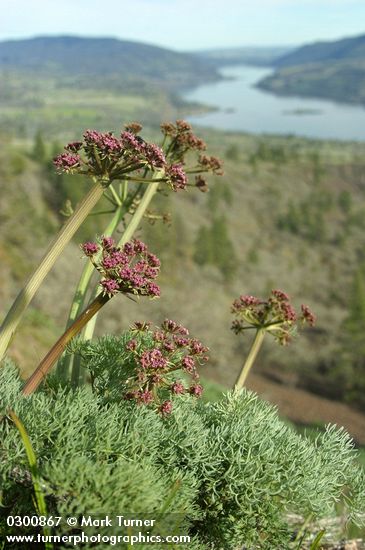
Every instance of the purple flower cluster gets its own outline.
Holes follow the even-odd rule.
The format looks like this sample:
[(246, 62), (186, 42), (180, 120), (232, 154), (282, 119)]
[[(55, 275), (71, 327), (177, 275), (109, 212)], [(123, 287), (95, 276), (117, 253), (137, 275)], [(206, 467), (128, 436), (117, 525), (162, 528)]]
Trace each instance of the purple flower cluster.
[[(124, 397), (134, 400), (139, 404), (154, 404), (162, 415), (168, 415), (172, 410), (171, 395), (189, 394), (196, 397), (200, 397), (203, 390), (202, 386), (198, 383), (199, 375), (196, 368), (209, 359), (207, 355), (208, 349), (199, 341), (190, 337), (187, 329), (174, 321), (166, 319), (159, 327), (151, 328), (150, 323), (135, 323), (131, 330), (132, 338), (126, 343), (126, 349), (132, 356), (136, 364), (135, 376), (129, 380), (129, 388)], [(173, 376), (179, 369), (190, 377), (192, 381), (188, 388), (183, 380), (178, 380)]]
[(165, 167), (166, 163), (165, 155), (164, 154), (160, 147), (154, 144), (146, 144), (144, 152), (145, 157), (150, 168), (161, 168)]
[(54, 166), (58, 172), (73, 173), (77, 171), (81, 165), (81, 157), (76, 154), (67, 153), (63, 153), (59, 155), (54, 159)]
[(203, 151), (206, 149), (206, 143), (202, 140), (193, 134), (191, 125), (183, 120), (177, 120), (175, 125), (171, 123), (165, 123), (161, 125), (161, 130), (165, 136), (169, 136), (171, 140), (170, 151), (171, 157), (175, 157), (176, 160), (182, 160), (183, 156), (190, 150)]
[[(165, 137), (166, 158), (169, 163), (165, 169), (165, 174), (167, 181), (171, 186), (174, 191), (185, 188), (189, 185), (196, 187), (202, 192), (206, 192), (208, 189), (206, 181), (201, 176), (195, 177), (195, 184), (188, 184), (188, 179), (186, 174), (199, 174), (203, 172), (212, 172), (218, 175), (222, 175), (222, 163), (215, 157), (205, 156), (200, 153), (206, 149), (205, 142), (193, 134), (192, 129), (190, 124), (182, 120), (177, 120), (176, 124), (168, 123), (161, 124), (161, 129)], [(192, 152), (199, 155), (194, 166), (186, 167), (185, 158), (188, 152)]]
[(105, 133), (92, 130), (86, 130), (83, 136), (84, 138), (84, 150), (92, 156), (93, 152), (93, 149), (98, 151), (99, 155), (102, 157), (115, 154), (119, 154), (123, 149), (122, 143), (119, 139), (114, 136), (112, 132)]
[(106, 186), (112, 181), (143, 168), (147, 168), (152, 170), (165, 168), (166, 162), (164, 153), (157, 145), (145, 142), (136, 132), (141, 127), (134, 122), (118, 137), (114, 136), (112, 132), (101, 132), (94, 130), (86, 130), (83, 135), (83, 141), (72, 142), (65, 146), (67, 153), (63, 153), (54, 158), (54, 164), (58, 172), (76, 172), (87, 175), (100, 177)]
[(210, 171), (218, 175), (223, 175), (222, 168), (222, 162), (216, 157), (212, 156), (200, 155), (199, 158), (198, 162), (203, 171)]
[[(159, 170), (158, 181), (164, 181), (175, 191), (186, 189), (188, 185), (193, 186), (204, 192), (208, 190), (207, 183), (200, 175), (195, 178), (195, 184), (189, 184), (187, 174), (200, 174), (204, 172), (212, 172), (218, 175), (222, 174), (221, 163), (217, 158), (200, 154), (206, 149), (206, 144), (192, 132), (191, 125), (182, 120), (177, 120), (176, 124), (168, 123), (162, 124), (161, 128), (164, 135), (164, 150), (155, 144), (146, 142), (139, 134), (142, 126), (135, 122), (125, 126), (119, 137), (114, 136), (112, 132), (101, 132), (94, 130), (86, 130), (83, 135), (83, 140), (71, 142), (65, 146), (66, 153), (62, 153), (54, 158), (54, 164), (58, 172), (75, 173), (96, 177), (105, 188), (114, 180), (123, 179), (139, 181), (143, 178), (147, 182), (156, 179), (150, 173)], [(194, 166), (186, 167), (185, 156), (192, 151), (196, 157)]]
[(295, 331), (298, 322), (307, 323), (312, 327), (315, 321), (315, 317), (308, 307), (303, 305), (301, 307), (301, 315), (297, 315), (296, 311), (291, 304), (289, 296), (283, 291), (275, 289), (271, 291), (271, 294), (267, 300), (262, 300), (254, 296), (248, 295), (243, 295), (234, 301), (232, 307), (232, 312), (236, 317), (232, 324), (232, 329), (237, 334), (248, 328), (253, 327), (259, 329), (263, 329), (272, 334), (276, 340), (283, 345), (287, 344), (290, 340), (292, 335)]
[(156, 256), (148, 251), (147, 246), (139, 240), (126, 243), (123, 248), (116, 247), (114, 240), (110, 237), (102, 237), (100, 243), (88, 242), (84, 243), (81, 247), (85, 255), (89, 257), (95, 267), (102, 275), (101, 285), (105, 294), (111, 297), (118, 292), (155, 297), (160, 296), (160, 288), (154, 281), (159, 274), (160, 262)]
[(187, 177), (182, 164), (178, 163), (179, 164), (173, 164), (166, 167), (165, 171), (165, 175), (167, 179), (167, 182), (171, 184), (171, 186), (174, 191), (182, 190), (186, 189), (187, 183)]
[(309, 307), (303, 304), (301, 306), (301, 312), (303, 321), (309, 324), (309, 326), (313, 327), (316, 321), (316, 317), (313, 313), (309, 308)]

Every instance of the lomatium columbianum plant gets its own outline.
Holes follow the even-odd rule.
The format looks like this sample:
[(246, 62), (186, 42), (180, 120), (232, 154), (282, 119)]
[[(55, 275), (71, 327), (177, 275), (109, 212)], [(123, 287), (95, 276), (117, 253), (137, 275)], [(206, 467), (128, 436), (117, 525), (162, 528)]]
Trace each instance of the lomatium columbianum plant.
[[(113, 239), (109, 237), (103, 237), (99, 243), (88, 242), (81, 246), (85, 254), (92, 262), (94, 266), (101, 274), (102, 278), (100, 283), (102, 290), (85, 310), (70, 326), (51, 349), (29, 379), (23, 389), (24, 394), (32, 393), (36, 389), (55, 362), (60, 356), (71, 339), (78, 334), (90, 319), (116, 294), (156, 297), (160, 296), (160, 287), (154, 282), (160, 270), (160, 261), (155, 255), (149, 252), (146, 245), (138, 239), (125, 244), (123, 248), (116, 247)], [(96, 261), (95, 257), (101, 248), (101, 254)]]
[(301, 313), (299, 315), (291, 304), (289, 296), (285, 292), (276, 289), (271, 291), (271, 294), (267, 300), (263, 300), (251, 295), (243, 295), (234, 301), (232, 307), (232, 312), (236, 317), (232, 324), (232, 330), (237, 334), (250, 329), (256, 330), (255, 338), (245, 363), (235, 385), (236, 390), (242, 389), (251, 368), (264, 339), (266, 333), (271, 334), (278, 343), (282, 345), (287, 345), (297, 331), (299, 325), (307, 324), (312, 327), (315, 322), (315, 317), (307, 305), (301, 305)]
[(136, 322), (129, 330), (118, 339), (107, 336), (95, 342), (84, 342), (76, 340), (69, 348), (69, 352), (79, 354), (82, 358), (82, 362), (89, 371), (93, 390), (102, 400), (120, 402), (126, 400), (133, 401), (137, 404), (152, 407), (165, 417), (172, 412), (174, 399), (186, 394), (198, 398), (202, 395), (203, 389), (199, 381), (199, 367), (208, 360), (208, 348), (195, 338), (189, 336), (189, 330), (173, 320), (166, 319), (160, 326), (154, 327), (148, 322)]
[[(133, 338), (125, 345), (131, 355), (130, 359), (136, 364), (135, 374), (127, 382), (127, 390), (124, 396), (128, 399), (134, 399), (138, 403), (148, 404), (153, 403), (158, 405), (158, 410), (164, 415), (172, 413), (172, 401), (167, 396), (187, 393), (199, 398), (204, 390), (198, 382), (199, 378), (197, 367), (204, 361), (208, 360), (207, 353), (208, 349), (199, 341), (189, 337), (189, 330), (171, 320), (165, 320), (161, 326), (153, 330), (147, 324), (135, 324), (131, 332), (147, 332), (139, 338)], [(186, 381), (176, 379), (176, 371), (180, 371), (192, 379), (192, 383), (186, 388)]]
[[(163, 141), (160, 149), (156, 145), (145, 142), (139, 134), (142, 128), (138, 123), (128, 124), (118, 140), (111, 133), (103, 134), (89, 130), (84, 136), (84, 142), (75, 142), (66, 146), (67, 153), (56, 158), (55, 162), (58, 170), (89, 175), (100, 173), (102, 178), (121, 179), (123, 183), (119, 198), (111, 183), (107, 199), (114, 204), (115, 212), (103, 234), (111, 236), (128, 213), (131, 216), (117, 245), (122, 246), (132, 238), (143, 217), (147, 217), (151, 220), (156, 218), (148, 209), (150, 203), (156, 193), (170, 189), (176, 192), (193, 186), (205, 193), (208, 188), (206, 180), (202, 177), (202, 173), (211, 172), (222, 175), (221, 163), (217, 158), (205, 155), (206, 144), (192, 132), (191, 125), (179, 119), (176, 124), (168, 123), (162, 124)], [(92, 270), (85, 266), (79, 281), (71, 307), (67, 326), (69, 326), (82, 310), (84, 299), (91, 281)], [(80, 370), (74, 357), (63, 358), (59, 365), (59, 374), (66, 379), (72, 370), (71, 379), (76, 386), (79, 380)], [(88, 325), (82, 335), (86, 340), (92, 337), (97, 315)], [(188, 180), (192, 174), (196, 174), (193, 181)], [(129, 183), (135, 184), (128, 188)]]
[[(110, 191), (109, 200), (118, 207), (123, 207), (125, 215), (133, 204), (134, 212), (131, 220), (122, 238), (124, 244), (131, 239), (160, 183), (164, 182), (175, 191), (194, 185), (202, 191), (207, 190), (207, 185), (201, 174), (205, 172), (222, 173), (219, 159), (201, 154), (206, 148), (205, 143), (194, 135), (189, 124), (183, 121), (177, 121), (175, 125), (167, 122), (161, 126), (164, 137), (162, 147), (146, 141), (138, 134), (142, 128), (138, 123), (129, 124), (119, 137), (114, 136), (112, 132), (99, 132), (95, 130), (88, 130), (84, 133), (82, 141), (75, 141), (65, 146), (66, 152), (60, 154), (54, 160), (55, 169), (61, 173), (80, 174), (90, 177), (95, 184), (79, 204), (56, 236), (36, 269), (18, 295), (0, 327), (0, 361), (4, 356), (24, 313), (38, 289), (69, 241), (103, 195)], [(130, 194), (126, 186), (129, 181), (150, 184), (142, 194), (139, 188)], [(113, 183), (116, 179), (122, 181), (124, 186), (123, 197), (119, 197), (113, 188)], [(190, 166), (186, 165), (185, 155), (190, 152), (198, 153), (198, 157)], [(188, 174), (196, 174), (195, 184), (188, 181)], [(121, 220), (116, 216), (115, 226)], [(81, 295), (86, 295), (82, 290)], [(115, 227), (111, 224), (113, 231)]]

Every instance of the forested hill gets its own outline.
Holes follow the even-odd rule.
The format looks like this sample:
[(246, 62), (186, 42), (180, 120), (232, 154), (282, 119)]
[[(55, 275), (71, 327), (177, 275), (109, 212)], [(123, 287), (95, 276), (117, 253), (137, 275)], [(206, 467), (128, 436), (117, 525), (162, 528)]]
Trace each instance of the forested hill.
[(282, 95), (296, 95), (312, 97), (326, 98), (345, 103), (365, 104), (365, 35), (329, 42), (320, 42), (304, 46), (290, 53), (275, 60), (273, 64), (276, 69), (274, 73), (260, 82), (258, 86), (263, 89)]
[(273, 60), (273, 66), (280, 67), (296, 66), (311, 63), (333, 62), (347, 60), (360, 60), (365, 61), (365, 35), (328, 42), (318, 42), (303, 46), (280, 57)]
[(85, 38), (69, 36), (60, 36), (56, 37), (40, 37), (22, 40), (15, 40), (0, 42), (0, 70), (39, 71), (44, 75), (87, 75), (100, 77), (117, 75), (129, 78), (134, 77), (143, 78), (153, 81), (163, 81), (174, 87), (185, 86), (218, 78), (215, 69), (190, 54), (180, 53), (166, 49), (141, 43), (126, 41), (110, 38)]

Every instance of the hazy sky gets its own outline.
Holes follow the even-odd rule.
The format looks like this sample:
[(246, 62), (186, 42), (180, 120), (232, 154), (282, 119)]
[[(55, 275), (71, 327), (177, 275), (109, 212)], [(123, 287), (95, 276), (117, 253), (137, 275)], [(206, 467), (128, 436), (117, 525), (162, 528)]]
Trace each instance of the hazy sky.
[(38, 35), (73, 34), (85, 36), (108, 36), (151, 43), (179, 50), (187, 50), (226, 46), (299, 44), (320, 39), (331, 39), (365, 33), (365, 0), (106, 0), (1, 0), (0, 39), (30, 37)]

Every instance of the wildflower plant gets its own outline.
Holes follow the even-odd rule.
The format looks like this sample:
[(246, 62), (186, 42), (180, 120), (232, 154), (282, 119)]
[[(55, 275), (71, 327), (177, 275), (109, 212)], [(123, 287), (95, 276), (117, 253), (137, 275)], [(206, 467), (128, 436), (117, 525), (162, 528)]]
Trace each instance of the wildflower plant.
[[(81, 246), (85, 254), (102, 276), (100, 286), (102, 290), (73, 323), (67, 329), (47, 354), (24, 386), (23, 391), (25, 395), (32, 393), (38, 386), (74, 336), (78, 334), (90, 319), (116, 294), (156, 297), (160, 296), (160, 289), (155, 280), (159, 272), (160, 262), (156, 256), (148, 251), (147, 246), (138, 239), (125, 244), (123, 248), (116, 247), (114, 241), (111, 237), (102, 237), (100, 243), (88, 242)], [(98, 261), (94, 260), (95, 256), (101, 248), (101, 255)]]
[[(218, 403), (202, 403), (199, 369), (207, 360), (208, 349), (183, 326), (167, 318), (159, 327), (139, 321), (120, 337), (109, 336), (90, 342), (92, 328), (73, 340), (117, 293), (130, 298), (161, 296), (157, 280), (161, 261), (134, 235), (155, 193), (165, 188), (177, 192), (193, 186), (204, 193), (208, 187), (202, 173), (223, 174), (219, 159), (205, 154), (206, 145), (183, 120), (161, 125), (163, 138), (161, 147), (140, 137), (141, 125), (132, 122), (119, 135), (87, 129), (82, 140), (69, 143), (53, 162), (58, 173), (79, 174), (91, 178), (95, 185), (64, 226), (7, 317), (0, 333), (0, 359), (4, 353), (23, 312), (59, 254), (102, 195), (113, 204), (113, 215), (102, 237), (80, 246), (89, 263), (80, 280), (66, 329), (21, 390), (22, 383), (8, 360), (0, 373), (0, 532), (4, 523), (4, 512), (29, 514), (33, 495), (31, 479), (39, 500), (32, 505), (55, 516), (80, 515), (117, 510), (131, 514), (160, 516), (172, 510), (192, 538), (189, 547), (198, 549), (250, 547), (266, 550), (291, 547), (294, 532), (287, 520), (288, 513), (319, 515), (333, 513), (335, 503), (342, 499), (348, 504), (350, 517), (362, 520), (364, 511), (364, 473), (354, 462), (353, 447), (348, 435), (331, 427), (314, 442), (303, 438), (278, 419), (276, 410), (242, 388), (267, 332), (280, 344), (287, 345), (300, 323), (314, 324), (314, 316), (306, 305), (298, 315), (284, 292), (274, 289), (267, 300), (242, 295), (231, 306), (235, 317), (232, 328), (237, 334), (250, 329), (256, 330), (253, 345), (234, 389)], [(23, 399), (37, 388), (67, 347), (70, 356), (75, 355), (89, 375), (92, 389), (60, 384), (57, 375), (30, 399)], [(94, 269), (100, 274), (98, 284), (86, 309), (82, 309)], [(121, 221), (126, 229), (118, 242), (112, 237)], [(27, 462), (20, 435), (9, 419), (13, 420), (26, 440)], [(75, 367), (72, 380), (76, 380), (79, 372)]]
[(107, 337), (101, 339), (94, 343), (77, 340), (69, 346), (69, 353), (78, 353), (82, 358), (82, 365), (89, 371), (93, 392), (104, 400), (120, 402), (124, 400), (134, 401), (139, 405), (151, 406), (164, 416), (172, 413), (174, 400), (180, 396), (189, 395), (198, 398), (202, 396), (203, 388), (199, 381), (199, 367), (208, 360), (208, 348), (195, 338), (190, 337), (188, 329), (172, 320), (166, 319), (159, 327), (153, 327), (151, 323), (137, 322), (119, 339)]
[[(42, 260), (17, 297), (0, 328), (0, 360), (3, 358), (25, 311), (38, 289), (69, 241), (103, 195), (114, 205), (114, 215), (103, 234), (110, 236), (128, 213), (132, 213), (132, 217), (127, 226), (120, 243), (122, 245), (131, 240), (153, 197), (162, 182), (175, 191), (194, 185), (188, 181), (188, 174), (207, 172), (220, 173), (220, 162), (213, 157), (202, 156), (200, 152), (205, 150), (205, 143), (193, 134), (189, 124), (179, 120), (175, 124), (165, 124), (161, 126), (164, 136), (162, 147), (145, 141), (139, 134), (142, 128), (138, 123), (132, 123), (126, 126), (118, 137), (111, 132), (85, 131), (82, 140), (67, 144), (64, 152), (55, 157), (54, 166), (58, 173), (80, 174), (90, 178), (94, 185), (76, 208), (49, 247)], [(92, 271), (86, 270), (81, 277), (70, 312), (67, 325), (71, 324), (81, 312), (84, 305), (84, 298), (89, 285)], [(200, 153), (198, 159), (190, 167), (185, 164), (185, 156), (191, 151)], [(205, 190), (206, 184), (199, 175), (196, 184), (197, 189)], [(138, 186), (131, 191), (128, 187), (130, 181)], [(113, 186), (115, 181), (120, 181), (119, 192)], [(144, 184), (149, 184), (144, 191)]]
[[(128, 140), (123, 132), (120, 138), (116, 138), (112, 133), (102, 133), (88, 130), (84, 134), (83, 141), (70, 143), (65, 147), (66, 152), (59, 155), (54, 159), (54, 164), (57, 171), (61, 173), (79, 173), (90, 177), (94, 185), (77, 207), (51, 244), (42, 260), (19, 294), (7, 315), (0, 329), (0, 360), (2, 359), (24, 312), (44, 279), (67, 244), (99, 200), (116, 179), (123, 179), (126, 174), (130, 175), (137, 170), (145, 166), (153, 171), (162, 167), (165, 161), (163, 153), (156, 145), (143, 143), (143, 148), (135, 138)], [(126, 132), (127, 136), (133, 138), (132, 134)]]
[[(129, 153), (119, 158), (115, 156), (111, 159), (105, 159), (108, 149), (101, 156), (108, 169), (109, 177), (123, 177), (125, 192), (129, 181), (138, 183), (137, 191), (121, 201), (114, 194), (108, 198), (112, 201), (116, 201), (116, 212), (103, 234), (110, 237), (127, 214), (131, 216), (117, 245), (122, 246), (132, 238), (144, 216), (150, 217), (148, 208), (154, 196), (157, 192), (170, 189), (175, 192), (185, 190), (189, 187), (195, 187), (204, 193), (208, 188), (207, 182), (200, 174), (210, 172), (222, 175), (222, 163), (215, 157), (210, 157), (202, 154), (206, 149), (206, 144), (194, 134), (190, 125), (186, 121), (178, 120), (175, 124), (167, 123), (161, 124), (161, 130), (164, 135), (160, 150), (155, 145), (147, 144), (138, 134), (142, 128), (138, 123), (129, 124), (121, 136), (125, 148), (129, 149)], [(91, 282), (92, 270), (90, 266), (86, 266), (80, 278), (70, 310), (67, 326), (72, 323), (82, 310), (86, 294)], [(59, 364), (59, 374), (67, 378), (69, 371), (74, 384), (77, 384), (80, 376), (80, 369), (76, 359), (69, 357), (62, 360)], [(98, 165), (99, 154), (90, 166), (89, 157), (94, 153), (85, 146), (75, 169), (83, 173)], [(136, 154), (132, 159), (136, 162), (135, 167), (138, 171), (134, 174), (126, 173), (123, 164), (133, 148)], [(85, 328), (84, 339), (91, 339), (92, 337), (97, 316)], [(76, 144), (71, 152), (79, 151), (80, 144)], [(193, 183), (189, 179), (192, 174), (197, 174)], [(93, 294), (95, 297), (99, 289), (95, 288)], [(109, 143), (109, 133), (104, 139)], [(148, 186), (144, 190), (146, 182)]]
[(291, 304), (289, 296), (283, 291), (275, 289), (271, 293), (267, 300), (263, 300), (254, 296), (248, 295), (242, 295), (234, 301), (231, 310), (235, 317), (231, 328), (237, 335), (246, 330), (255, 330), (256, 332), (253, 343), (245, 363), (235, 384), (236, 390), (241, 390), (244, 384), (261, 346), (264, 338), (267, 333), (274, 337), (275, 341), (281, 345), (287, 345), (297, 332), (299, 325), (307, 324), (312, 327), (315, 322), (315, 317), (307, 305), (302, 305), (300, 314), (297, 313)]

